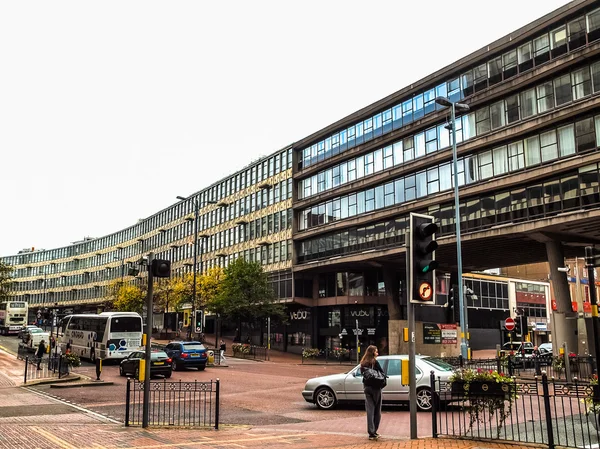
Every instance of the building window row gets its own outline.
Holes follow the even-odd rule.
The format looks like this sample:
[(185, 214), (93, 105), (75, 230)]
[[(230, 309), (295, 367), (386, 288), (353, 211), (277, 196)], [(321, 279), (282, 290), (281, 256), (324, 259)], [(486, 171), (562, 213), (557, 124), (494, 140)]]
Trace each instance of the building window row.
[[(522, 222), (556, 215), (563, 212), (596, 207), (600, 204), (600, 170), (598, 164), (592, 164), (575, 171), (528, 185), (477, 197), (461, 198), (460, 210), (461, 222), (461, 232), (472, 232), (486, 229), (501, 224)], [(350, 228), (301, 241), (298, 247), (298, 262), (301, 263), (313, 260), (360, 252), (377, 248), (396, 247), (404, 245), (408, 224), (408, 214), (363, 226)], [(454, 203), (450, 202), (430, 207), (426, 213), (435, 217), (436, 222), (439, 226), (438, 236), (455, 234), (455, 220)]]
[[(472, 154), (458, 160), (458, 170), (459, 186), (485, 181), (498, 176), (531, 168), (559, 159), (593, 150), (600, 145), (600, 116), (590, 117), (516, 141)], [(298, 229), (302, 231), (337, 221), (433, 195), (453, 188), (453, 169), (451, 161), (402, 177), (363, 191), (355, 192), (301, 210), (298, 216)]]
[[(476, 110), (457, 119), (456, 134), (458, 143), (466, 141), (514, 124), (521, 120), (525, 120), (569, 103), (600, 92), (600, 61), (588, 66), (582, 67), (528, 89)], [(444, 149), (451, 146), (450, 132), (446, 127), (447, 123), (442, 123), (414, 135), (406, 137), (382, 148), (346, 161), (298, 182), (298, 199), (305, 199), (354, 181), (406, 163)]]
[(600, 8), (565, 23), (557, 24), (555, 28), (513, 48), (506, 52), (471, 68), (460, 75), (427, 90), (414, 95), (385, 110), (328, 137), (300, 151), (299, 166), (300, 170), (321, 162), (349, 149), (413, 122), (439, 109), (435, 102), (436, 96), (444, 96), (453, 101), (459, 101), (498, 83), (545, 63), (561, 55), (586, 45), (600, 37)]
[[(161, 212), (131, 227), (110, 235), (95, 239), (87, 238), (70, 246), (49, 250), (27, 250), (18, 255), (1, 258), (7, 263), (14, 266), (66, 258), (102, 250), (135, 239), (170, 223), (184, 216), (194, 213), (194, 198), (198, 199), (202, 208), (206, 207), (209, 201), (218, 201), (246, 188), (264, 181), (270, 177), (291, 168), (292, 164), (292, 152), (291, 148), (276, 154), (217, 184), (208, 188), (189, 200), (177, 203)], [(250, 203), (254, 203), (254, 210), (258, 210), (266, 206), (292, 197), (290, 179), (289, 186), (286, 180), (281, 183), (276, 183), (263, 193), (254, 195), (254, 199), (244, 199), (245, 212), (242, 212), (242, 203), (237, 201), (219, 211), (219, 218), (213, 218), (214, 222), (234, 218), (242, 215), (252, 208)], [(139, 254), (136, 250), (131, 255)]]

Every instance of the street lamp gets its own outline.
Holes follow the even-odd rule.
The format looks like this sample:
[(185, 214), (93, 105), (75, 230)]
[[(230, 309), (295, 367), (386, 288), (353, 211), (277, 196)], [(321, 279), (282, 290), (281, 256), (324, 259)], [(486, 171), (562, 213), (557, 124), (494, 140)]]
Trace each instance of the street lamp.
[(451, 130), (452, 140), (453, 167), (454, 177), (455, 221), (457, 253), (458, 289), (460, 317), (461, 339), (461, 354), (464, 360), (468, 358), (468, 314), (466, 308), (466, 302), (463, 293), (462, 258), (461, 246), (459, 196), (457, 155), (456, 132), (456, 119), (455, 115), (456, 111), (463, 112), (469, 111), (469, 105), (462, 103), (453, 102), (445, 97), (437, 97), (435, 100), (439, 105), (451, 108), (451, 122), (449, 126)]
[[(190, 319), (194, 319), (195, 315), (196, 295), (197, 262), (198, 246), (198, 229), (199, 207), (199, 201), (197, 196), (193, 198), (194, 204), (194, 249), (193, 272), (193, 287), (191, 317)], [(188, 335), (191, 340), (192, 329), (192, 325), (190, 320), (189, 331)], [(189, 197), (176, 196), (176, 198), (183, 201), (189, 199)], [(207, 204), (216, 204), (216, 201), (206, 201)]]

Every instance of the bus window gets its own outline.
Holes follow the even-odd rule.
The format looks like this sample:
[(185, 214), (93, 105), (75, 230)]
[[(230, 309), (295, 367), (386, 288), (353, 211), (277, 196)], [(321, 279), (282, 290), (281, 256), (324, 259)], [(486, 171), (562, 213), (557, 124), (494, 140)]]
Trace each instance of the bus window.
[(110, 332), (141, 332), (141, 319), (138, 317), (113, 317), (111, 320), (111, 325)]

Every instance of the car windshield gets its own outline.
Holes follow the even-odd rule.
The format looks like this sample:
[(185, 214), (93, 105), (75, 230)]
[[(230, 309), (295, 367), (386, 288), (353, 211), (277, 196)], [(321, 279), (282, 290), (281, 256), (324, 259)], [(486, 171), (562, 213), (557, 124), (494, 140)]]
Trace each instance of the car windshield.
[(168, 355), (163, 351), (155, 351), (157, 352), (152, 352), (151, 357), (153, 359), (168, 358)]
[(33, 333), (38, 333), (43, 332), (43, 330), (38, 328), (34, 328), (30, 329), (30, 332)]
[(432, 358), (428, 357), (429, 358), (423, 358), (422, 360), (440, 371), (453, 371), (454, 367), (451, 365), (447, 363), (442, 360), (436, 358)]
[(203, 345), (198, 343), (194, 343), (188, 344), (184, 343), (183, 346), (184, 350), (201, 350), (205, 349)]

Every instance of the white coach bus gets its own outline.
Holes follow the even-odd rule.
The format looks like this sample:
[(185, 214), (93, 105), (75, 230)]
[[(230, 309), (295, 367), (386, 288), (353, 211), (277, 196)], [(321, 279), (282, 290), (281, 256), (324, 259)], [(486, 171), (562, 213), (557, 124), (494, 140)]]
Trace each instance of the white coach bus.
[(106, 359), (122, 359), (126, 357), (133, 351), (139, 350), (142, 343), (143, 320), (138, 313), (130, 312), (105, 312), (100, 314), (78, 314), (66, 316), (61, 322), (62, 334), (60, 341), (61, 350), (64, 355), (68, 345), (71, 352), (76, 354), (83, 358), (90, 359), (93, 363), (97, 358)]

